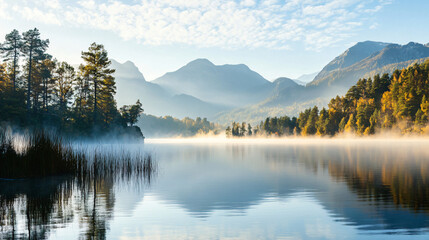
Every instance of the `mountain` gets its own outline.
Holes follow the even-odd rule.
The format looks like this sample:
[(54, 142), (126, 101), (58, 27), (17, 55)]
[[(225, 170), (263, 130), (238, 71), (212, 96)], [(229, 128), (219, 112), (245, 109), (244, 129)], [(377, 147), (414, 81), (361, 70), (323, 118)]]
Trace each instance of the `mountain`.
[(197, 59), (175, 71), (167, 73), (163, 76), (151, 82), (156, 83), (172, 93), (179, 94), (185, 94), (193, 96), (204, 101), (228, 106), (237, 107), (252, 104), (262, 100), (267, 97), (273, 86), (273, 84), (257, 73), (253, 71), (243, 64), (233, 65), (215, 65), (207, 59)]
[(162, 87), (154, 83), (146, 81), (143, 75), (135, 65), (129, 61), (122, 63), (112, 60), (112, 63), (110, 67), (116, 70), (114, 74), (116, 81), (116, 97), (118, 106), (133, 104), (139, 99), (143, 106), (145, 113), (149, 113), (158, 116), (171, 115), (179, 118), (188, 117), (196, 118), (197, 117), (206, 117), (210, 118), (222, 111), (230, 109), (226, 106), (206, 102), (192, 96), (184, 94), (173, 94)]
[(317, 75), (320, 72), (313, 72), (315, 73), (305, 74), (304, 74), (299, 77), (293, 80), (299, 84), (304, 85), (305, 85), (310, 82), (314, 80), (314, 79)]
[(295, 86), (289, 83), (283, 86), (287, 87), (276, 87), (267, 98), (252, 106), (239, 108), (234, 110), (217, 115), (217, 120), (221, 123), (228, 123), (232, 120), (239, 121), (246, 121), (251, 123), (255, 123), (269, 116), (287, 115), (292, 116), (296, 115), (304, 109), (315, 105), (321, 107), (326, 106), (330, 99), (335, 96), (345, 94), (348, 89), (357, 82), (358, 78), (369, 78), (376, 74), (391, 73), (396, 69), (400, 69), (405, 68), (416, 63), (421, 63), (429, 58), (429, 46), (411, 42), (405, 45), (391, 44), (367, 41), (367, 42), (358, 43), (333, 60), (317, 75), (313, 81), (304, 86)]
[(120, 63), (112, 59), (110, 68), (116, 69), (114, 75), (116, 82), (116, 97), (118, 106), (133, 104), (139, 99), (143, 103), (147, 102), (145, 105), (152, 101), (151, 99), (168, 98), (169, 96), (166, 91), (157, 85), (146, 81), (143, 75), (136, 66), (132, 62), (128, 61), (124, 63)]
[(143, 75), (133, 62), (129, 61), (127, 61), (123, 63), (122, 64), (117, 61), (113, 59), (111, 59), (111, 63), (110, 67), (114, 69), (116, 69), (115, 74), (115, 78), (138, 79), (144, 81), (145, 81), (145, 79)]
[(390, 73), (397, 69), (404, 68), (414, 63), (420, 63), (424, 61), (424, 59), (429, 57), (429, 47), (418, 43), (411, 42), (405, 45), (389, 44), (381, 50), (372, 54), (366, 58), (349, 66), (331, 70), (322, 77), (317, 76), (315, 80), (308, 85), (331, 86), (339, 87), (345, 90), (355, 84), (359, 78), (370, 77), (375, 74)]
[(306, 82), (301, 81), (296, 79), (293, 79), (294, 82), (299, 85), (304, 86), (306, 85)]
[(290, 88), (295, 88), (303, 85), (298, 84), (295, 80), (288, 78), (284, 77), (280, 77), (273, 81), (273, 83), (275, 86), (271, 94), (269, 95), (276, 95), (278, 94), (285, 89)]
[(380, 51), (384, 48), (390, 44), (388, 43), (368, 41), (364, 42), (360, 42), (356, 44), (348, 49), (343, 53), (335, 58), (329, 63), (319, 72), (311, 83), (312, 84), (316, 84), (320, 82), (324, 78), (334, 71), (348, 67), (370, 56), (375, 53)]
[[(147, 82), (136, 66), (131, 62), (120, 63), (111, 62), (117, 70), (116, 74), (118, 103), (133, 104), (136, 99), (140, 99), (146, 112), (157, 116), (164, 115), (169, 115), (179, 118), (200, 116), (222, 123), (229, 123), (233, 121), (244, 121), (255, 123), (269, 116), (288, 115), (296, 115), (304, 109), (316, 105), (320, 107), (326, 106), (329, 100), (337, 95), (342, 95), (361, 78), (369, 78), (376, 74), (391, 73), (396, 69), (405, 68), (415, 63), (420, 63), (429, 57), (429, 46), (412, 42), (405, 45), (366, 41), (358, 43), (345, 51), (330, 62), (315, 76), (314, 80), (304, 86), (289, 78), (279, 78), (271, 82), (242, 64), (234, 65), (216, 65), (206, 59), (197, 59), (187, 64), (174, 72), (170, 72), (151, 82)], [(313, 76), (304, 76), (300, 79), (311, 79)]]

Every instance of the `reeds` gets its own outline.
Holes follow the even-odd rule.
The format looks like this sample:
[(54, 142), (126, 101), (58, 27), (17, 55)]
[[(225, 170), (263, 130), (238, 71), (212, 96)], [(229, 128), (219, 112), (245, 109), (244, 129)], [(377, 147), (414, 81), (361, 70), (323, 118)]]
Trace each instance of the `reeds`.
[(58, 176), (69, 175), (77, 177), (89, 178), (106, 177), (117, 177), (128, 178), (134, 176), (148, 177), (155, 169), (151, 156), (138, 154), (134, 155), (124, 150), (115, 153), (109, 152), (96, 151), (91, 155), (84, 151), (73, 148), (72, 144), (66, 141), (56, 134), (43, 131), (36, 131), (30, 134), (25, 134), (24, 139), (26, 139), (22, 150), (12, 142), (14, 137), (12, 133), (7, 134), (6, 130), (0, 128), (0, 179), (9, 179), (32, 178), (51, 176)]

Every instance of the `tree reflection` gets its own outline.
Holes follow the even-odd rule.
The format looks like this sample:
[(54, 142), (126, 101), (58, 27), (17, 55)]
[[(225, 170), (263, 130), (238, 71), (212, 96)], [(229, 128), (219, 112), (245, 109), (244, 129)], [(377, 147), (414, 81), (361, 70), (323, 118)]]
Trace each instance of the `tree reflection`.
[(392, 203), (398, 206), (410, 209), (414, 211), (424, 211), (429, 213), (429, 177), (427, 174), (429, 170), (429, 163), (427, 154), (423, 153), (421, 146), (401, 151), (395, 150), (395, 146), (381, 148), (371, 147), (361, 148), (350, 146), (343, 151), (332, 151), (333, 149), (326, 151), (324, 161), (327, 165), (328, 170), (331, 176), (338, 180), (345, 181), (352, 190), (356, 192), (361, 199), (369, 201), (373, 201), (377, 204), (387, 203), (388, 204)]
[[(109, 227), (108, 221), (112, 219), (115, 200), (114, 185), (119, 182), (129, 184), (149, 184), (153, 174), (152, 170), (133, 174), (132, 173), (115, 175), (118, 173), (112, 172), (101, 172), (99, 171), (95, 174), (85, 175), (77, 177), (54, 177), (39, 179), (12, 181), (8, 181), (0, 180), (0, 239), (47, 239), (53, 229), (65, 226), (73, 221), (76, 216), (79, 220), (80, 224), (86, 228), (82, 231), (81, 238), (86, 239), (106, 239), (106, 234)], [(25, 225), (25, 229), (21, 226)]]

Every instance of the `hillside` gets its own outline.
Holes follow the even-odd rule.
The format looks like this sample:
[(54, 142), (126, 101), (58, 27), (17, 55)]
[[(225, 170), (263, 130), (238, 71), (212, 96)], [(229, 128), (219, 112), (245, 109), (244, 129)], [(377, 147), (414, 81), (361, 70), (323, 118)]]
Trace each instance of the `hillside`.
[[(146, 81), (141, 73), (133, 63), (128, 61), (122, 64), (113, 61), (112, 65), (117, 69), (116, 75), (118, 105), (125, 104), (131, 104), (136, 99), (140, 99), (146, 112), (157, 116), (171, 115), (178, 118), (189, 117), (205, 117), (223, 124), (228, 123), (233, 120), (255, 123), (261, 120), (266, 116), (288, 115), (295, 116), (304, 109), (316, 105), (320, 107), (325, 106), (332, 97), (343, 94), (361, 78), (367, 78), (376, 74), (391, 73), (396, 69), (405, 68), (415, 63), (421, 63), (429, 57), (429, 46), (412, 42), (405, 45), (366, 41), (356, 44), (335, 58), (322, 69), (313, 80), (305, 86), (297, 80), (286, 78), (279, 78), (272, 82), (265, 79), (259, 74), (253, 71), (243, 64), (233, 65), (216, 65), (206, 59), (196, 59), (175, 71), (167, 73), (161, 77), (150, 82)], [(302, 77), (308, 80), (312, 75)]]
[(340, 86), (346, 89), (356, 83), (359, 78), (368, 77), (376, 73), (391, 73), (396, 69), (400, 69), (408, 66), (413, 63), (421, 63), (424, 59), (429, 57), (429, 47), (421, 44), (411, 42), (405, 45), (391, 44), (381, 50), (358, 62), (350, 66), (332, 71), (324, 76), (310, 83), (309, 85), (330, 86)]
[[(343, 133), (360, 135), (370, 135), (379, 132), (390, 131), (399, 134), (428, 134), (429, 110), (429, 59), (421, 64), (414, 64), (410, 67), (399, 70), (395, 70), (393, 74), (376, 75), (369, 78), (363, 78), (350, 88), (344, 96), (332, 98), (327, 108), (311, 107), (300, 112), (297, 117), (284, 116), (280, 117), (268, 117), (254, 128), (254, 133), (269, 135), (300, 135), (304, 136), (313, 135), (328, 135), (332, 136)], [(232, 127), (227, 127), (227, 136), (245, 136), (246, 132), (239, 128), (240, 124), (233, 123)]]
[[(400, 69), (405, 68), (416, 63), (423, 63), (429, 56), (429, 46), (411, 42), (411, 43), (404, 45), (379, 43), (375, 42), (363, 42), (355, 45), (333, 60), (316, 76), (315, 80), (305, 86), (290, 86), (281, 88), (277, 87), (266, 99), (252, 106), (238, 109), (228, 112), (219, 114), (216, 119), (222, 123), (228, 123), (232, 120), (249, 122), (254, 123), (263, 119), (263, 116), (272, 116), (285, 115), (296, 116), (301, 111), (311, 106), (317, 105), (318, 107), (326, 106), (331, 98), (337, 95), (345, 94), (347, 90), (361, 78), (367, 78), (376, 74), (391, 73), (396, 69)], [(382, 47), (386, 46), (377, 52), (373, 52)], [(370, 50), (363, 50), (368, 46)]]
[(335, 58), (330, 62), (316, 75), (314, 79), (310, 84), (312, 85), (316, 85), (322, 82), (328, 76), (333, 72), (342, 69), (346, 68), (380, 51), (384, 48), (390, 44), (388, 43), (369, 41), (364, 42), (360, 42), (356, 44), (348, 49), (343, 53)]

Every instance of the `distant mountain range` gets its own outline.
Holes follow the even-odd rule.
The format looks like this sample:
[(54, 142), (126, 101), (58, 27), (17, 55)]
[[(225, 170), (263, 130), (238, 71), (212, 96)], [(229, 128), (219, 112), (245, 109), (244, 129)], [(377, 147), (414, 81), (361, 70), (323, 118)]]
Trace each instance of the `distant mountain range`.
[(318, 72), (314, 72), (316, 73), (306, 74), (304, 74), (299, 77), (293, 80), (296, 82), (301, 85), (305, 85), (304, 86), (308, 83), (314, 80), (315, 77), (317, 76)]
[(330, 98), (344, 94), (350, 86), (354, 85), (359, 78), (370, 77), (376, 74), (390, 73), (399, 68), (403, 68), (415, 63), (420, 63), (429, 57), (429, 44), (410, 43), (403, 45), (379, 42), (365, 41), (356, 44), (327, 64), (320, 72), (301, 76), (296, 79), (281, 77), (272, 82), (267, 80), (244, 64), (232, 65), (215, 65), (207, 59), (196, 59), (175, 71), (167, 73), (151, 82), (146, 81), (143, 75), (133, 63), (129, 61), (121, 64), (113, 60), (111, 67), (116, 69), (117, 95), (118, 105), (134, 103), (136, 99), (140, 99), (147, 113), (159, 116), (166, 115), (182, 118), (186, 116), (194, 118), (198, 116), (222, 123), (228, 123), (232, 121), (245, 121), (253, 123), (258, 122), (269, 116), (285, 115), (294, 115), (305, 108), (313, 106), (325, 106)]
[(188, 116), (193, 118), (200, 116), (212, 117), (221, 112), (230, 109), (228, 106), (223, 106), (219, 104), (205, 102), (190, 95), (184, 94), (183, 93), (173, 94), (159, 85), (145, 80), (143, 76), (136, 66), (131, 62), (120, 63), (112, 59), (112, 63), (110, 67), (116, 69), (115, 74), (117, 90), (116, 97), (118, 106), (134, 104), (137, 99), (141, 100), (145, 112), (148, 113), (159, 116), (169, 115), (181, 118)]
[(295, 86), (282, 88), (274, 92), (264, 100), (252, 106), (232, 110), (226, 113), (219, 114), (216, 120), (221, 123), (228, 123), (232, 121), (244, 121), (255, 123), (268, 116), (288, 115), (292, 116), (297, 114), (304, 109), (315, 105), (320, 107), (326, 106), (329, 100), (337, 95), (343, 95), (350, 87), (356, 83), (359, 78), (369, 78), (376, 74), (391, 73), (396, 69), (405, 68), (415, 63), (420, 63), (429, 57), (429, 46), (411, 42), (410, 44), (402, 45), (367, 41), (366, 42), (358, 43), (333, 60), (326, 66), (322, 70), (313, 80), (305, 86)]
[(243, 64), (235, 65), (215, 65), (206, 59), (198, 59), (189, 63), (176, 71), (167, 73), (163, 76), (152, 81), (170, 92), (174, 94), (186, 94), (191, 95), (203, 101), (220, 104), (232, 107), (238, 107), (251, 104), (256, 103), (264, 99), (271, 90), (273, 84), (269, 81), (265, 79), (259, 74), (253, 71)]

